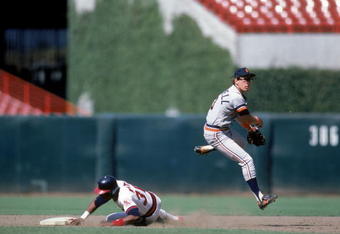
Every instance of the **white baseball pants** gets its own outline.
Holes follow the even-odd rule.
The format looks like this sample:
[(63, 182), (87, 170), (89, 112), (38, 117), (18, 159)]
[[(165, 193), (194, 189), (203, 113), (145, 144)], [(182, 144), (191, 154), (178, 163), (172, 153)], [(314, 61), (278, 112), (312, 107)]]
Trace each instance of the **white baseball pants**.
[(244, 179), (247, 181), (251, 179), (256, 177), (256, 172), (254, 163), (252, 157), (242, 148), (244, 145), (244, 141), (238, 133), (233, 132), (229, 129), (225, 131), (204, 126), (204, 137), (206, 141), (225, 156), (236, 162), (241, 166)]

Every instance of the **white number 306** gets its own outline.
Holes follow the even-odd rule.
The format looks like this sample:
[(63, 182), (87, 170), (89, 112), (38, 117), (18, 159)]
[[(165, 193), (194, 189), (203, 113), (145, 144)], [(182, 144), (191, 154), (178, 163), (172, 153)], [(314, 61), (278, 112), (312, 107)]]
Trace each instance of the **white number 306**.
[(332, 147), (338, 146), (339, 141), (338, 130), (338, 126), (332, 125), (333, 126), (321, 125), (322, 126), (311, 125), (309, 128), (310, 135), (309, 144), (311, 146), (319, 146), (317, 145), (324, 146), (334, 146)]

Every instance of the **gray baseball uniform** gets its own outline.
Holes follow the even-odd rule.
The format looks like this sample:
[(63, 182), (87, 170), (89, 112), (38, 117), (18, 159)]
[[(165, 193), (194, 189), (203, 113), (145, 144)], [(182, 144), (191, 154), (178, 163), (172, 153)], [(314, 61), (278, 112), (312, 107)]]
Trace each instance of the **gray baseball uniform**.
[(255, 165), (252, 158), (243, 148), (245, 142), (237, 133), (231, 130), (230, 125), (233, 120), (237, 117), (239, 113), (247, 109), (247, 104), (246, 99), (238, 89), (233, 85), (223, 92), (215, 99), (206, 116), (206, 123), (204, 127), (204, 136), (207, 142), (224, 155), (229, 158), (237, 162), (241, 166), (244, 179), (247, 181), (256, 177)]
[(236, 70), (233, 77), (233, 85), (223, 92), (215, 99), (208, 112), (206, 118), (206, 123), (204, 127), (204, 136), (209, 145), (195, 147), (194, 151), (200, 154), (204, 154), (216, 149), (222, 153), (225, 156), (237, 162), (241, 166), (243, 175), (244, 178), (255, 197), (259, 208), (263, 209), (276, 200), (278, 196), (274, 194), (267, 194), (263, 195), (258, 186), (256, 175), (255, 166), (252, 157), (243, 149), (244, 141), (239, 135), (230, 128), (232, 121), (238, 117), (242, 117), (241, 122), (242, 126), (250, 130), (248, 124), (257, 123), (262, 126), (262, 120), (255, 116), (250, 115), (247, 105), (246, 99), (243, 93), (249, 90), (250, 81), (256, 76), (254, 73), (249, 72), (248, 68), (244, 67)]

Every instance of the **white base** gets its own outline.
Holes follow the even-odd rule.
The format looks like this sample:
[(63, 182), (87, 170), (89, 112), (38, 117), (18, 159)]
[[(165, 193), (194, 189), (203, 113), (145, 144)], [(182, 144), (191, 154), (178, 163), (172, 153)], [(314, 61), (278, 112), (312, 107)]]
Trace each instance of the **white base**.
[(76, 219), (73, 217), (55, 217), (46, 219), (40, 221), (40, 225), (45, 226), (64, 226), (70, 224), (70, 222), (74, 219)]

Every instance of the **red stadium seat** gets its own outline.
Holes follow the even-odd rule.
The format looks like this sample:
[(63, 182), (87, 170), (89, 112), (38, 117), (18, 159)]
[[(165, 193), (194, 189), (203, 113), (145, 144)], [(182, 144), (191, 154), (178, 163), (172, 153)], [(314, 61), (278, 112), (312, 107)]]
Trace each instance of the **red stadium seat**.
[(0, 69), (0, 115), (48, 115), (52, 114), (56, 115), (60, 114), (75, 115), (89, 115), (87, 113), (71, 103), (53, 94), (46, 91), (23, 80), (5, 71)]
[(257, 32), (258, 33), (270, 32), (275, 33), (285, 32), (290, 33), (304, 33), (327, 32), (340, 33), (340, 0), (196, 0), (215, 13), (221, 20), (228, 24), (238, 32), (247, 33)]

